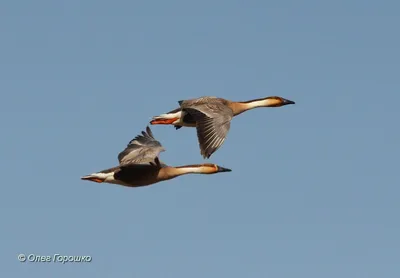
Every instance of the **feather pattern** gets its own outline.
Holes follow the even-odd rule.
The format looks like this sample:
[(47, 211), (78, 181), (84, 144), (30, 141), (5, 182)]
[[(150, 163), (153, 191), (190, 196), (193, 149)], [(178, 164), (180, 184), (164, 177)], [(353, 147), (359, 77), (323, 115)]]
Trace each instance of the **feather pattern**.
[(197, 132), (201, 153), (204, 158), (209, 158), (224, 142), (230, 127), (230, 122), (233, 117), (233, 111), (227, 106), (225, 104), (223, 99), (212, 97), (206, 97), (194, 100), (185, 101), (181, 104), (182, 110), (191, 115), (195, 119)]
[(150, 164), (158, 166), (165, 165), (158, 160), (158, 155), (165, 150), (161, 143), (155, 139), (151, 130), (147, 125), (146, 132), (142, 131), (141, 135), (138, 135), (128, 143), (127, 147), (123, 151), (119, 153), (118, 158), (119, 162), (121, 166), (129, 164)]

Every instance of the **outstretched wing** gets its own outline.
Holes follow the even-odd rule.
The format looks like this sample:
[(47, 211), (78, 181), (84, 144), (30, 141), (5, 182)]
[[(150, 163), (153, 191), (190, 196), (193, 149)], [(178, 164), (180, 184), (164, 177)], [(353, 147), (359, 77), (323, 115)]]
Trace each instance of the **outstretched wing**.
[(160, 166), (160, 162), (158, 158), (158, 155), (165, 150), (161, 143), (155, 139), (150, 128), (147, 125), (146, 132), (144, 130), (141, 135), (137, 135), (134, 139), (131, 140), (125, 149), (118, 155), (118, 159), (121, 166), (129, 164), (152, 164)]
[(209, 158), (224, 142), (230, 127), (230, 122), (233, 116), (233, 111), (225, 105), (216, 102), (214, 103), (209, 103), (200, 105), (196, 105), (182, 109), (191, 115), (195, 119), (197, 127), (197, 134), (201, 152), (201, 155), (205, 158)]

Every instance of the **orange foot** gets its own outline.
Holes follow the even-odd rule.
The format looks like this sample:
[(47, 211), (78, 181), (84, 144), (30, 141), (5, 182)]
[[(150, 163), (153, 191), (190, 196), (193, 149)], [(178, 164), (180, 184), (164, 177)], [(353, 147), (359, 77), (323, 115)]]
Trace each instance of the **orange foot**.
[(150, 121), (150, 124), (154, 125), (159, 124), (164, 124), (166, 125), (171, 124), (177, 120), (179, 119), (177, 118), (174, 118), (170, 119), (157, 119)]

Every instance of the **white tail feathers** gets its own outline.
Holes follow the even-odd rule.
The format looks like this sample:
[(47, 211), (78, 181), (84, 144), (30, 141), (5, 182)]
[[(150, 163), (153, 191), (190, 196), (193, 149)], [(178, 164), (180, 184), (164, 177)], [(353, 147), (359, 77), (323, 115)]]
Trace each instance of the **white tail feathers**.
[(152, 117), (153, 120), (160, 119), (174, 119), (179, 118), (181, 117), (181, 113), (183, 112), (179, 111), (175, 113), (171, 113), (161, 114), (162, 115)]
[(87, 180), (100, 183), (105, 182), (110, 182), (114, 181), (114, 172), (109, 172), (111, 173), (95, 173), (81, 177), (82, 180)]

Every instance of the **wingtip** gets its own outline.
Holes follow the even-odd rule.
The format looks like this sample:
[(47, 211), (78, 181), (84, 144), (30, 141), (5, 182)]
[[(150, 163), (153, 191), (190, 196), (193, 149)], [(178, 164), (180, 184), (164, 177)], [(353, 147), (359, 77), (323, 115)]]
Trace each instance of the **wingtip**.
[(212, 155), (212, 153), (204, 153), (202, 155), (204, 160), (205, 159), (210, 159), (210, 158)]
[(206, 151), (201, 148), (201, 145), (200, 147), (200, 154), (203, 158), (204, 159), (209, 159), (212, 154), (206, 152)]
[(147, 125), (146, 128), (146, 132), (149, 134), (153, 133), (152, 132), (149, 125)]

